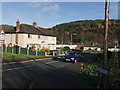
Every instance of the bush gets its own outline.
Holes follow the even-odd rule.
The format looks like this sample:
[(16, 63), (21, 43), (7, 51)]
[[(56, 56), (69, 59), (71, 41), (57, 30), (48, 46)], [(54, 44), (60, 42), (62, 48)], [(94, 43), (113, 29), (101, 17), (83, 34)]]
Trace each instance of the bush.
[(109, 67), (108, 65), (109, 71), (109, 86), (112, 87), (116, 87), (116, 88), (120, 87), (120, 52), (116, 53), (112, 53), (110, 58), (109, 59)]
[(50, 51), (50, 49), (48, 48), (44, 48), (39, 51), (46, 52)]
[(94, 64), (90, 64), (88, 65), (84, 68), (84, 69), (82, 73), (84, 72), (85, 73), (90, 76), (97, 76), (97, 70), (96, 72), (95, 67), (98, 66)]
[(98, 60), (100, 64), (101, 67), (106, 67), (104, 68), (108, 69), (108, 87), (116, 88), (120, 87), (120, 52), (108, 52), (108, 59), (106, 63), (104, 61), (104, 55), (102, 54), (98, 54)]
[(67, 46), (63, 48), (63, 51), (70, 51), (70, 47)]

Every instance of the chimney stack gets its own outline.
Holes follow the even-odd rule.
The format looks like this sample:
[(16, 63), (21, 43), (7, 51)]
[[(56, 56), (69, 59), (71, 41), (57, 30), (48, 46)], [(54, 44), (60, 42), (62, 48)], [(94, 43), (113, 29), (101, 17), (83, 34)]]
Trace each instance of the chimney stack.
[(34, 27), (37, 27), (37, 23), (35, 21), (33, 24)]
[(17, 20), (16, 25), (16, 32), (19, 32), (20, 30), (20, 24), (19, 20)]

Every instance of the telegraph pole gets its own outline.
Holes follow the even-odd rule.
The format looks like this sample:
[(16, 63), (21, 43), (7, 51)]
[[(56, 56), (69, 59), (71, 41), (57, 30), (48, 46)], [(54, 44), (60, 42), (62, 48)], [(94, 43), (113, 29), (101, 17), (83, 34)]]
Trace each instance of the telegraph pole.
[(62, 49), (63, 47), (63, 32), (62, 34)]
[(106, 65), (107, 60), (107, 56), (109, 55), (107, 55), (108, 49), (108, 31), (109, 27), (108, 29), (109, 19), (109, 0), (106, 0), (105, 7), (105, 30), (104, 43), (104, 61), (105, 59), (104, 64)]
[[(107, 64), (108, 60), (108, 35), (109, 27), (108, 29), (109, 25), (108, 27), (109, 23), (109, 0), (106, 0), (105, 5), (105, 30), (104, 43), (104, 62), (103, 67), (106, 69), (108, 69), (108, 62)], [(104, 86), (103, 86), (105, 89), (106, 90), (107, 84), (107, 75), (103, 75), (104, 81)]]
[(72, 44), (72, 38), (73, 38), (71, 33), (71, 46)]

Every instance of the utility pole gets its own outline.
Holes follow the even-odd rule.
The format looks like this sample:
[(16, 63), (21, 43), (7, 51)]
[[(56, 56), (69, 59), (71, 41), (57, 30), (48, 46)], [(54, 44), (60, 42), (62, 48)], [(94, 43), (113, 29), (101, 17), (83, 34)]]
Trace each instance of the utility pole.
[(71, 46), (72, 44), (72, 33), (71, 35)]
[(104, 43), (104, 61), (105, 59), (104, 63), (106, 66), (107, 61), (107, 57), (108, 47), (108, 31), (109, 17), (109, 0), (106, 0), (105, 7), (105, 30)]
[(63, 32), (62, 34), (62, 49), (63, 47)]
[(76, 33), (72, 33), (74, 34), (71, 34), (71, 43), (70, 43), (72, 46), (73, 42), (73, 35), (76, 35)]

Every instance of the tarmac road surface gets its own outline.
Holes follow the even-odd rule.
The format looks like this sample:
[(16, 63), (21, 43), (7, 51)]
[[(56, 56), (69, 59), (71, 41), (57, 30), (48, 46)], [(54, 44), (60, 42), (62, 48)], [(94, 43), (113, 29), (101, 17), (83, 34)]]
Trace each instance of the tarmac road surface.
[(2, 71), (2, 88), (47, 88), (65, 88), (75, 88), (79, 87), (76, 83), (75, 78), (77, 74), (66, 69), (66, 68), (64, 70), (64, 67), (68, 67), (72, 66), (74, 64), (70, 62), (64, 62), (61, 60), (57, 60), (49, 59), (47, 60), (42, 60), (34, 62), (21, 63), (11, 64), (4, 65), (0, 71), (1, 73)]
[(19, 63), (9, 64), (3, 65), (1, 70), (0, 71), (1, 73), (2, 71), (2, 88), (28, 88), (25, 90), (32, 88), (80, 88), (80, 84), (79, 86), (76, 81), (76, 77), (79, 73), (81, 70), (81, 62), (74, 63), (68, 62), (63, 62), (63, 60), (61, 59), (50, 58), (48, 58), (43, 59), (37, 59), (34, 61)]

